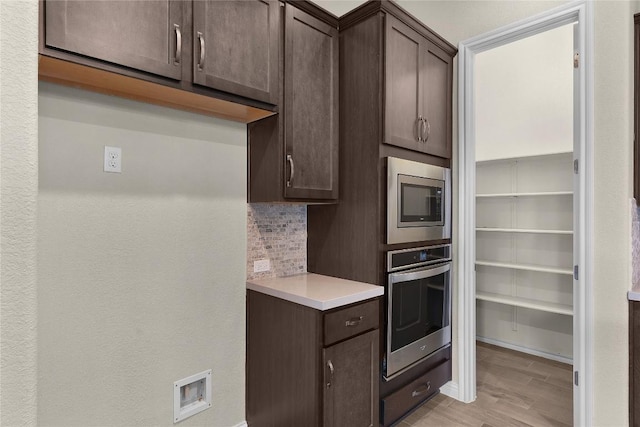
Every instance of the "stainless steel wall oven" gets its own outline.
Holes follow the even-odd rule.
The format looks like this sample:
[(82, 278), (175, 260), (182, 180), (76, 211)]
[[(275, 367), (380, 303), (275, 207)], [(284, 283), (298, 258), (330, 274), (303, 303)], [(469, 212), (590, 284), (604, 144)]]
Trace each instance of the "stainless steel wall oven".
[(387, 331), (386, 353), (383, 373), (386, 380), (398, 375), (435, 351), (451, 343), (451, 244), (392, 251), (387, 254), (388, 287), (387, 292)]

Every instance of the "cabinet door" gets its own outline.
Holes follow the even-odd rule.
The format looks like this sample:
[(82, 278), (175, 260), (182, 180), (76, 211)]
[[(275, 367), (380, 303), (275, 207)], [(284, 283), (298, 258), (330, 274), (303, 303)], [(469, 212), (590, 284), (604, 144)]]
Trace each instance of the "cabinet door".
[(423, 83), (423, 109), (422, 113), (427, 125), (424, 134), (423, 151), (432, 155), (447, 158), (451, 158), (452, 107), (451, 103), (452, 95), (452, 58), (431, 42), (424, 42), (422, 76)]
[(195, 0), (193, 4), (193, 51), (194, 83), (227, 92), (273, 104), (277, 104), (278, 88), (278, 63), (280, 32), (280, 13), (278, 0), (246, 0), (242, 1), (222, 0)]
[(325, 380), (324, 385), (324, 397), (323, 401), (324, 427), (366, 427), (379, 425), (379, 330), (374, 330), (325, 349), (323, 355)]
[(180, 62), (184, 56), (181, 45), (183, 26), (183, 6), (181, 1), (154, 0), (102, 1), (57, 0), (45, 2), (45, 46), (64, 50), (159, 75), (176, 79), (181, 79)]
[(421, 61), (421, 47), (424, 40), (422, 36), (392, 16), (386, 15), (386, 56), (385, 60), (386, 72), (385, 81), (386, 89), (385, 112), (385, 143), (420, 151), (423, 147), (419, 140), (420, 120), (422, 98)]
[(284, 193), (286, 198), (327, 199), (337, 199), (338, 195), (338, 30), (287, 3), (286, 8), (285, 37), (285, 185)]

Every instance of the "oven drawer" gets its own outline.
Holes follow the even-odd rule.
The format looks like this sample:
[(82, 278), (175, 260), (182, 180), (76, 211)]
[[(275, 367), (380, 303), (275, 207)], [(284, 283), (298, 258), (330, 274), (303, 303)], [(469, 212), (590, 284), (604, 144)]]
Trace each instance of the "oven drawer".
[(451, 359), (444, 361), (422, 376), (396, 391), (388, 396), (381, 399), (381, 419), (384, 426), (388, 426), (395, 422), (410, 411), (416, 406), (438, 393), (440, 388), (451, 379)]
[(379, 327), (379, 300), (375, 300), (353, 306), (324, 315), (324, 345), (328, 346), (334, 343), (362, 333), (371, 329), (375, 329)]

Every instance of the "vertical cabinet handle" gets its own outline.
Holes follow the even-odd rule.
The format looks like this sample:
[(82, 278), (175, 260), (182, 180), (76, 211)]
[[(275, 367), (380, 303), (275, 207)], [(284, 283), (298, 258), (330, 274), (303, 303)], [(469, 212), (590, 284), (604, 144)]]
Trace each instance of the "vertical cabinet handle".
[(295, 172), (294, 165), (294, 163), (291, 155), (289, 153), (286, 158), (286, 159), (290, 166), (290, 173), (289, 178), (287, 181), (287, 187), (291, 187)]
[(417, 120), (417, 138), (418, 142), (423, 142), (422, 133), (423, 121), (423, 117), (420, 115)]
[(174, 61), (174, 65), (177, 65), (181, 63), (182, 40), (182, 37), (180, 27), (178, 24), (174, 24), (174, 29), (176, 36), (176, 44)]
[(430, 133), (431, 129), (429, 120), (425, 117), (423, 120), (423, 123), (426, 124), (426, 137), (423, 138), (423, 142), (426, 143), (428, 140), (430, 136)]
[(334, 371), (334, 367), (331, 360), (327, 360), (327, 365), (330, 371), (329, 381), (327, 382), (326, 387), (329, 388), (331, 387), (333, 380)]
[(205, 42), (204, 37), (202, 32), (197, 32), (197, 36), (199, 41), (200, 47), (200, 51), (199, 60), (197, 66), (200, 71), (204, 70), (203, 69), (205, 58), (206, 51), (205, 50)]

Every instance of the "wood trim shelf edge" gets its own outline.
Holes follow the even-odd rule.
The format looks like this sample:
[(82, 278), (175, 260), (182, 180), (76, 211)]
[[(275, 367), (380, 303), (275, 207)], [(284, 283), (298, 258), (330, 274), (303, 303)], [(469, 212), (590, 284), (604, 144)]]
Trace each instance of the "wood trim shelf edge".
[(50, 57), (39, 54), (38, 73), (39, 80), (88, 90), (100, 93), (187, 111), (243, 123), (248, 123), (268, 117), (275, 114), (274, 112), (202, 95), (127, 76), (122, 75)]

